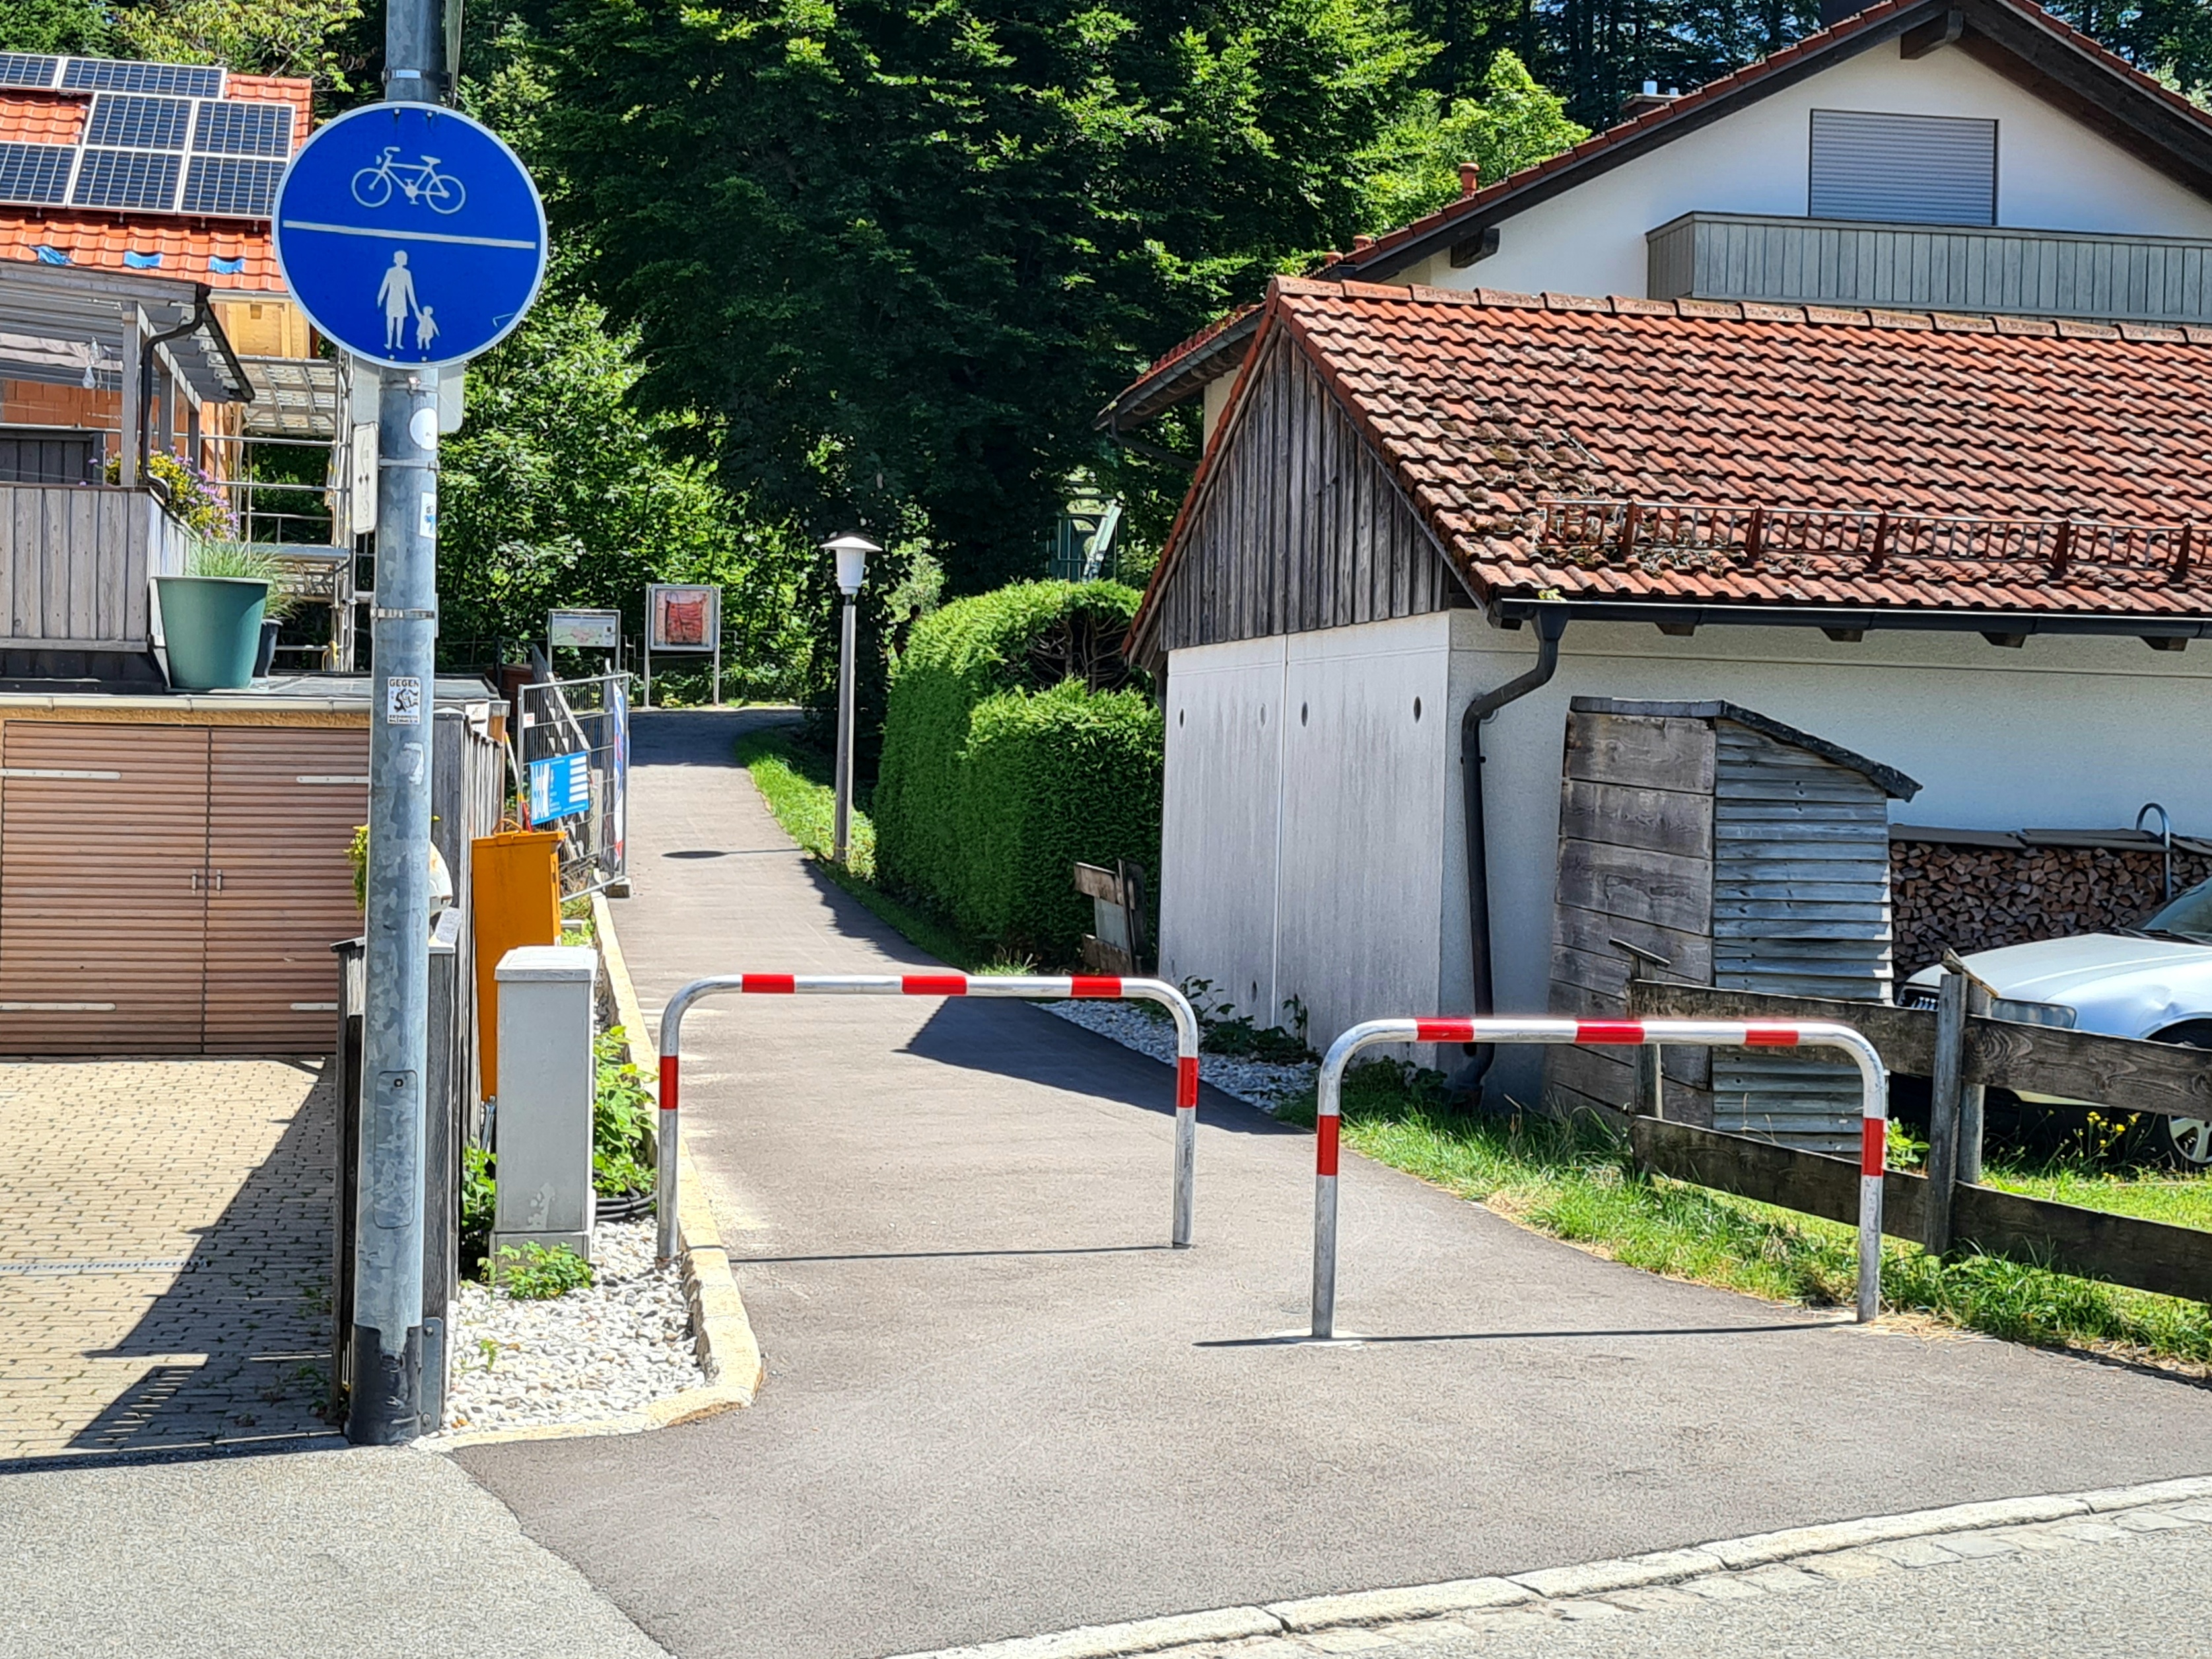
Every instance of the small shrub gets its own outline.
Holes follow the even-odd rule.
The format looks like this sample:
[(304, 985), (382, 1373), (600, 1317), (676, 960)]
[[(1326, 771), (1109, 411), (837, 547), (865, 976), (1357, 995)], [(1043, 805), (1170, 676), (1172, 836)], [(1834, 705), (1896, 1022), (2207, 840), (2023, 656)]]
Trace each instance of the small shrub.
[(1282, 1005), (1288, 1017), (1286, 1024), (1260, 1028), (1250, 1017), (1236, 1013), (1234, 1006), (1217, 995), (1212, 981), (1188, 977), (1181, 985), (1200, 1019), (1202, 1050), (1224, 1056), (1281, 1064), (1296, 1064), (1316, 1059), (1308, 1039), (1309, 1015), (1301, 999), (1292, 995)]
[(493, 1279), (501, 1292), (514, 1300), (541, 1300), (555, 1298), (593, 1283), (592, 1268), (582, 1257), (565, 1247), (526, 1243), (501, 1247), (493, 1265)]
[(629, 1062), (625, 1030), (617, 1025), (600, 1034), (595, 1042), (596, 1085), (593, 1119), (593, 1188), (600, 1195), (619, 1196), (651, 1191), (654, 1184), (654, 1172), (645, 1158), (653, 1136), (655, 1109), (638, 1068)]
[(481, 1264), (488, 1249), (495, 1213), (495, 1161), (489, 1149), (476, 1146), (464, 1148), (459, 1230), (462, 1262)]

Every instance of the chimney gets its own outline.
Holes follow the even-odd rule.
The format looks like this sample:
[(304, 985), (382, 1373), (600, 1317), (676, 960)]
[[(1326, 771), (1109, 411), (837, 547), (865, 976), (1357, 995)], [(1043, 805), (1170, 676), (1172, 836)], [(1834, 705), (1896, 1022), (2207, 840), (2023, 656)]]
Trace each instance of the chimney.
[(1480, 163), (1474, 161), (1465, 161), (1459, 164), (1460, 187), (1462, 198), (1475, 195), (1480, 187)]
[(1620, 118), (1624, 120), (1633, 119), (1667, 107), (1680, 95), (1678, 89), (1670, 88), (1665, 94), (1660, 92), (1656, 80), (1645, 80), (1641, 91), (1625, 99), (1620, 108)]

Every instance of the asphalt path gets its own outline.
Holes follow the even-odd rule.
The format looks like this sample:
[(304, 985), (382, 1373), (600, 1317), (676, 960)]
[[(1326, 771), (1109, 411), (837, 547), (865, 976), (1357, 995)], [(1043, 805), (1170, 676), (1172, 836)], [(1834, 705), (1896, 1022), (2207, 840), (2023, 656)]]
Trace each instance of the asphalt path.
[[(2206, 1473), (2212, 1462), (2212, 1393), (2155, 1376), (1992, 1341), (1858, 1328), (1601, 1261), (1377, 1164), (1346, 1162), (1339, 1324), (1371, 1340), (1339, 1347), (1278, 1341), (1304, 1322), (1312, 1202), (1310, 1139), (1208, 1090), (1200, 1102), (1195, 1249), (1168, 1250), (1170, 1078), (1166, 1068), (1023, 1005), (895, 999), (730, 999), (686, 1019), (686, 1121), (768, 1360), (768, 1382), (755, 1408), (649, 1436), (477, 1447), (463, 1464), (657, 1640), (687, 1659), (856, 1659), (1199, 1608), (1546, 1567), (1844, 1517)], [(640, 715), (629, 830), (636, 896), (616, 907), (625, 950), (648, 1012), (684, 980), (711, 971), (869, 971), (925, 959), (805, 864), (729, 760), (735, 734), (758, 714)]]

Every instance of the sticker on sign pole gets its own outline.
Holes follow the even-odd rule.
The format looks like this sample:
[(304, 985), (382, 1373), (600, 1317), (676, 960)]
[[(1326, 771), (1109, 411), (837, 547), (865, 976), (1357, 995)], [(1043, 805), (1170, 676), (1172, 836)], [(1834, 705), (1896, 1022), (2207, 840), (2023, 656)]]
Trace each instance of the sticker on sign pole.
[(290, 294), (320, 331), (357, 357), (392, 369), (453, 364), (483, 353), (514, 330), (536, 297), (545, 270), (548, 240), (543, 204), (526, 167), (498, 136), (466, 116), (439, 106), (388, 102), (365, 106), (325, 124), (294, 157), (279, 185), (273, 210), (276, 257)]
[(387, 680), (385, 714), (386, 724), (389, 726), (416, 726), (420, 724), (422, 699), (422, 683), (420, 678), (393, 676)]

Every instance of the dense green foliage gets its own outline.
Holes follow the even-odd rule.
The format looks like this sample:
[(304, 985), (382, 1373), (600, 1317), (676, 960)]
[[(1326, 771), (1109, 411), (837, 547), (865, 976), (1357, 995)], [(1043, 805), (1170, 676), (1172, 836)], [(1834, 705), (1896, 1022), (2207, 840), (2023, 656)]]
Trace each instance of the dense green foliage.
[(1024, 583), (950, 605), (918, 623), (892, 677), (881, 768), (873, 800), (878, 872), (885, 882), (913, 889), (944, 908), (966, 933), (1008, 951), (1067, 963), (1091, 923), (1091, 902), (1072, 890), (1072, 864), (1128, 859), (1157, 872), (1164, 732), (1161, 714), (1140, 691), (1118, 684), (1124, 672), (1115, 653), (1139, 598), (1133, 590), (1109, 583)]
[(1588, 129), (1566, 118), (1563, 100), (1537, 82), (1518, 57), (1509, 51), (1496, 54), (1483, 74), (1477, 97), (1427, 98), (1414, 103), (1366, 157), (1369, 199), (1366, 228), (1379, 234), (1436, 211), (1461, 195), (1460, 164), (1470, 161), (1478, 165), (1481, 179), (1493, 181), (1565, 149), (1589, 136)]
[(1091, 415), (1138, 364), (1310, 251), (1340, 245), (1361, 225), (1364, 195), (1355, 160), (1401, 112), (1425, 53), (1377, 0), (1048, 0), (1017, 8), (981, 0), (858, 0), (833, 8), (795, 0), (695, 8), (660, 0), (556, 0), (545, 34), (551, 86), (536, 151), (561, 178), (556, 222), (589, 245), (588, 281), (619, 323), (638, 326), (649, 368), (637, 392), (650, 405), (697, 412), (732, 485), (825, 532), (857, 522), (881, 532), (918, 506), (956, 593), (1038, 569), (1041, 542), (1074, 469), (1097, 457)]
[(595, 1087), (593, 1121), (593, 1188), (602, 1197), (617, 1197), (651, 1192), (656, 1182), (647, 1158), (654, 1129), (654, 1107), (638, 1067), (631, 1063), (628, 1034), (623, 1026), (615, 1026), (599, 1033), (594, 1041)]
[(804, 540), (744, 520), (702, 464), (669, 453), (671, 416), (641, 415), (626, 399), (638, 373), (631, 337), (612, 331), (592, 304), (557, 294), (547, 296), (514, 336), (470, 368), (466, 423), (442, 446), (439, 561), (443, 640), (454, 657), (488, 661), (492, 641), (543, 639), (546, 611), (554, 605), (619, 607), (633, 635), (642, 628), (643, 586), (650, 580), (713, 581), (724, 585), (726, 688), (759, 695), (789, 690), (809, 638), (793, 603), (805, 568), (819, 561)]

